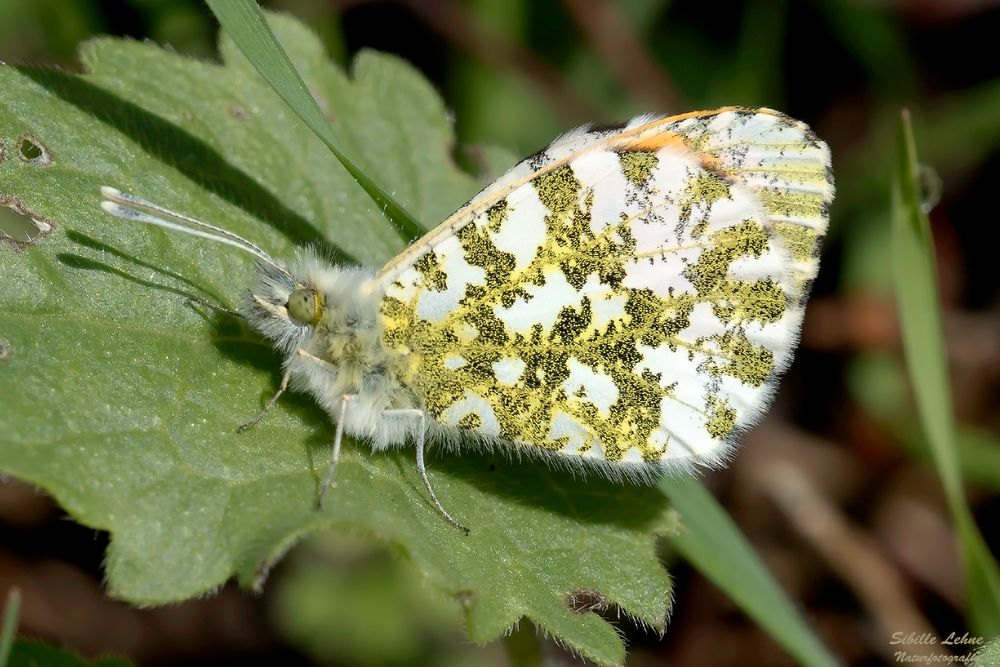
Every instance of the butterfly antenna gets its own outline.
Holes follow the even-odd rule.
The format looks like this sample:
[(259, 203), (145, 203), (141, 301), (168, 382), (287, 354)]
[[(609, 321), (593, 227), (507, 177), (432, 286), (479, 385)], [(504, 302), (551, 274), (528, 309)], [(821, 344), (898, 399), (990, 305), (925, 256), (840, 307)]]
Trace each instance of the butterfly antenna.
[(260, 247), (234, 233), (222, 228), (165, 208), (143, 199), (108, 186), (101, 186), (101, 193), (104, 198), (100, 207), (109, 214), (122, 220), (138, 222), (176, 231), (218, 242), (238, 248), (254, 256), (260, 261), (274, 268), (285, 275), (291, 276), (286, 269)]

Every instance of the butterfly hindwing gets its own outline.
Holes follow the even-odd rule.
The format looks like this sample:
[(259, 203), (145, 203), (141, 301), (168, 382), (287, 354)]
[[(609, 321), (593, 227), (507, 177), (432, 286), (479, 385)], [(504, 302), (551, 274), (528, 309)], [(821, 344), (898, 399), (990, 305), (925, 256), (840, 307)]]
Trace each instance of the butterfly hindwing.
[(763, 411), (797, 341), (805, 295), (818, 267), (818, 250), (833, 192), (827, 148), (804, 125), (772, 110), (729, 108), (668, 118), (640, 117), (619, 128), (574, 131), (515, 167), (383, 270), (384, 295), (380, 315), (386, 344), (409, 361), (398, 371), (438, 424), (596, 464), (612, 474), (631, 476), (644, 469), (720, 462), (739, 428), (749, 425)]

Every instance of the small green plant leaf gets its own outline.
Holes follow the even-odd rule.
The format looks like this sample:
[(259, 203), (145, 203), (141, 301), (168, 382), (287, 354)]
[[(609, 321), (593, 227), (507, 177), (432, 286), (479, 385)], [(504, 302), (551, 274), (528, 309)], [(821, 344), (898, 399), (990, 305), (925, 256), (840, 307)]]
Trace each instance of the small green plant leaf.
[[(302, 395), (284, 399), (260, 425), (242, 435), (235, 428), (255, 413), (279, 384), (281, 358), (239, 321), (187, 305), (192, 296), (235, 307), (254, 276), (250, 261), (223, 245), (114, 220), (99, 209), (99, 186), (114, 186), (237, 232), (282, 258), (298, 245), (321, 240), (338, 259), (379, 266), (405, 247), (372, 199), (312, 132), (302, 127), (230, 41), (222, 40), (223, 66), (193, 60), (146, 44), (104, 39), (83, 46), (84, 75), (11, 67), (0, 67), (0, 140), (7, 156), (0, 164), (0, 204), (27, 215), (49, 230), (24, 248), (0, 243), (0, 332), (8, 350), (0, 361), (0, 470), (48, 490), (75, 519), (112, 535), (105, 568), (111, 594), (137, 603), (161, 604), (203, 594), (235, 575), (245, 586), (259, 586), (270, 565), (303, 535), (329, 527), (386, 544), (436, 591), (461, 603), (469, 638), (482, 643), (501, 636), (522, 617), (597, 664), (620, 664), (625, 650), (617, 630), (590, 607), (572, 607), (579, 594), (661, 630), (667, 621), (670, 581), (655, 555), (655, 536), (673, 528), (666, 497), (656, 488), (634, 488), (483, 455), (429, 459), (429, 474), (444, 505), (473, 530), (468, 538), (436, 515), (416, 471), (412, 448), (374, 455), (366, 445), (349, 441), (323, 511), (313, 509), (333, 438), (328, 417)], [(316, 98), (342, 146), (420, 220), (441, 220), (483, 185), (457, 168), (450, 154), (454, 140), (445, 109), (431, 87), (407, 65), (387, 56), (362, 52), (349, 77), (329, 62), (312, 33), (289, 18), (271, 18), (270, 26)], [(29, 135), (45, 160), (18, 155), (17, 141)]]
[(930, 224), (923, 206), (916, 147), (908, 112), (904, 111), (899, 125), (896, 167), (892, 193), (892, 267), (906, 363), (920, 420), (957, 529), (965, 568), (966, 586), (971, 623), (976, 632), (985, 636), (1000, 636), (1000, 570), (976, 525), (964, 496), (956, 443), (951, 394), (936, 282), (936, 267)]
[(130, 667), (132, 663), (124, 659), (116, 657), (106, 657), (93, 660), (87, 660), (72, 652), (34, 640), (20, 640), (14, 643), (9, 662), (4, 667)]

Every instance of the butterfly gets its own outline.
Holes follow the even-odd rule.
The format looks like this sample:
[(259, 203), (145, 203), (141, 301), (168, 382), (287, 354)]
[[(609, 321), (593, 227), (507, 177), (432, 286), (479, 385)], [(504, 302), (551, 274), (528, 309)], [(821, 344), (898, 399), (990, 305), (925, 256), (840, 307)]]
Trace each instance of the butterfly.
[(257, 283), (238, 313), (283, 356), (283, 378), (276, 394), (246, 428), (257, 422), (288, 388), (309, 393), (336, 423), (332, 454), (322, 493), (331, 485), (345, 434), (367, 441), (375, 451), (415, 443), (418, 469), (436, 510), (450, 523), (468, 532), (439, 502), (426, 473), (424, 453), (428, 442), (452, 449), (474, 447), (535, 456), (555, 466), (592, 472), (619, 481), (647, 483), (666, 471), (724, 464), (740, 434), (762, 416), (796, 347), (809, 288), (816, 275), (834, 193), (829, 149), (805, 124), (768, 108), (728, 107), (667, 117), (640, 116), (616, 127), (579, 127), (521, 162), (381, 269), (335, 266), (309, 249), (283, 263), (240, 236), (110, 187), (102, 188), (104, 210), (119, 218), (155, 225), (235, 246), (257, 258)]

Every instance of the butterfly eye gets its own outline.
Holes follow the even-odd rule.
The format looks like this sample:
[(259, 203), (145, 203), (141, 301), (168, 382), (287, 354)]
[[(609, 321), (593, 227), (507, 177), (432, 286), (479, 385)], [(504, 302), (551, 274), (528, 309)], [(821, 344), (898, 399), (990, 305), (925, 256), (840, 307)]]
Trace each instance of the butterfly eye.
[(317, 324), (322, 314), (322, 302), (319, 294), (316, 290), (309, 288), (297, 288), (291, 293), (285, 306), (291, 319), (300, 324)]

